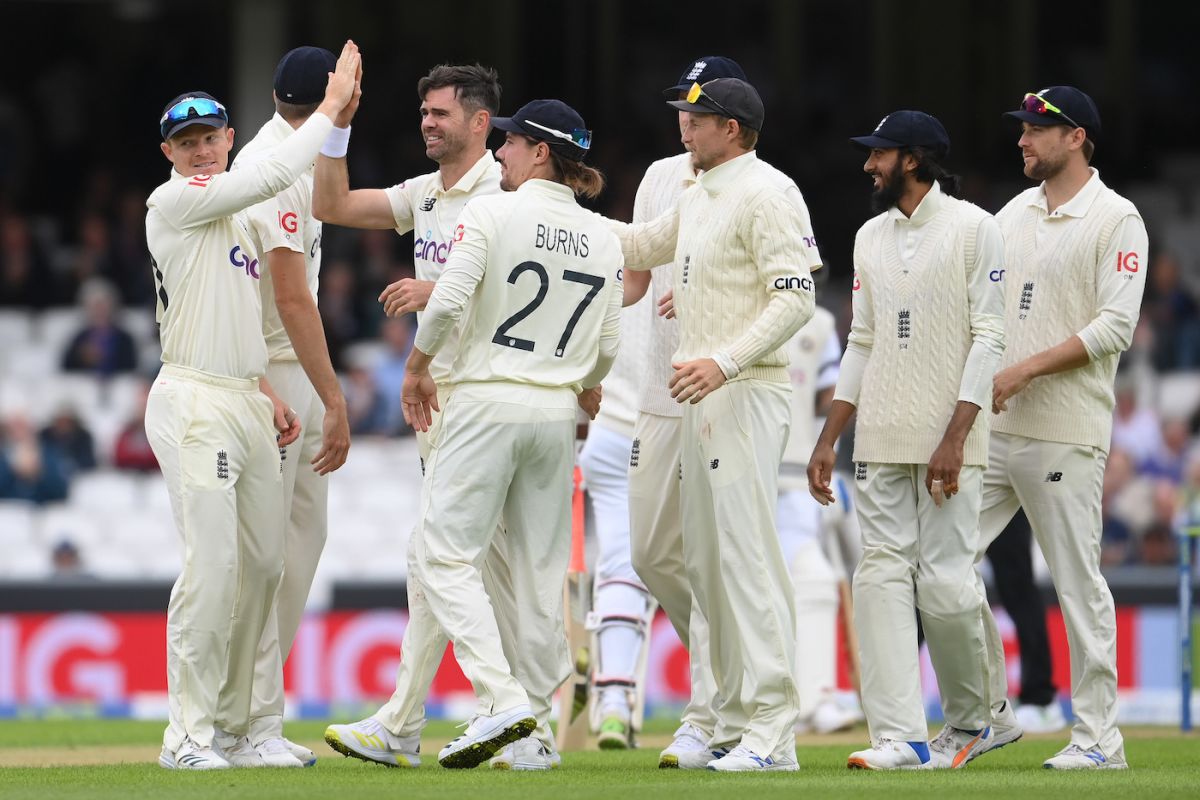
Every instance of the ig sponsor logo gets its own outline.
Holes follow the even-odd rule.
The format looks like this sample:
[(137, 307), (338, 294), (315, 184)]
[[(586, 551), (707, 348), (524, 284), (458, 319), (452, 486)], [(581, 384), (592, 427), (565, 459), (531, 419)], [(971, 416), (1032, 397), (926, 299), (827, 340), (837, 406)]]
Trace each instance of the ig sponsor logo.
[(298, 228), (298, 222), (297, 213), (288, 211), (290, 212), (279, 212), (279, 224), (281, 229), (287, 233), (296, 233)]
[(248, 276), (258, 280), (260, 276), (258, 269), (258, 259), (252, 258), (241, 249), (240, 245), (236, 245), (229, 251), (229, 261), (233, 267), (243, 269)]

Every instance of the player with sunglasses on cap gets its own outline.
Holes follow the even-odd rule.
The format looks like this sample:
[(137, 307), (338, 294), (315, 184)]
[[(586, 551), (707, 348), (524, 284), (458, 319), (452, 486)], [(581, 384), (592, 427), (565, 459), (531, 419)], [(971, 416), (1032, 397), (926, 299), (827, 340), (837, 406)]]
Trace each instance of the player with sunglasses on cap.
[[(442, 412), (432, 433), (413, 563), (435, 618), (454, 644), (454, 655), (477, 693), (479, 709), (464, 733), (441, 750), (438, 762), (450, 768), (471, 768), (538, 728), (548, 731), (549, 698), (571, 671), (564, 634), (563, 591), (568, 559), (574, 445), (576, 394), (600, 384), (616, 355), (622, 297), (620, 248), (605, 219), (579, 206), (575, 196), (596, 197), (603, 185), (602, 175), (582, 163), (592, 143), (580, 114), (558, 100), (536, 100), (492, 124), (507, 135), (499, 153), (503, 194), (473, 199), (460, 215), (453, 250), (429, 300), (407, 365), (402, 400), (406, 420), (418, 430), (429, 431), (434, 410)], [(506, 529), (505, 556), (517, 605), (516, 650), (537, 656), (538, 672), (518, 681), (502, 647), (498, 619), (485, 590), (481, 572), (502, 514)], [(428, 367), (457, 326), (460, 333), (448, 396), (441, 396)]]
[[(855, 496), (864, 549), (853, 579), (855, 618), (862, 658), (861, 693), (873, 747), (850, 754), (848, 767), (880, 770), (961, 767), (984, 751), (992, 736), (986, 681), (979, 671), (985, 652), (980, 614), (984, 599), (972, 582), (983, 477), (987, 456), (987, 407), (992, 377), (1004, 348), (1002, 274), (1003, 243), (996, 223), (985, 211), (957, 197), (959, 180), (942, 167), (951, 142), (941, 122), (925, 112), (906, 110), (887, 115), (870, 135), (850, 139), (868, 154), (863, 168), (874, 180), (872, 204), (877, 214), (858, 231), (854, 247), (853, 321), (832, 406), (807, 468), (811, 493), (824, 506), (836, 501), (830, 483), (835, 461), (834, 444), (855, 412)], [(946, 727), (931, 744), (922, 700), (916, 614), (919, 609), (939, 685), (958, 687), (956, 695), (942, 698)]]
[(813, 314), (814, 289), (810, 271), (821, 263), (805, 206), (794, 181), (758, 159), (754, 150), (765, 118), (762, 100), (751, 84), (736, 78), (719, 78), (690, 87), (685, 99), (667, 102), (681, 112), (681, 138), (701, 173), (695, 185), (683, 191), (673, 209), (655, 221), (632, 226), (616, 225), (630, 269), (646, 270), (674, 261), (673, 302), (681, 333), (669, 385), (673, 399), (683, 405), (681, 475), (683, 557), (692, 591), (709, 628), (710, 660), (717, 685), (715, 729), (709, 742), (708, 768), (720, 771), (797, 770), (793, 732), (799, 705), (795, 683), (795, 613), (792, 586), (775, 525), (778, 475), (791, 415), (785, 344)]
[[(284, 688), (282, 670), (301, 622), (307, 598), (327, 536), (328, 474), (345, 463), (350, 441), (345, 399), (330, 359), (316, 299), (321, 257), (321, 223), (312, 216), (312, 166), (294, 184), (270, 199), (252, 207), (247, 213), (260, 255), (260, 285), (263, 308), (263, 330), (269, 357), (267, 375), (273, 388), (297, 414), (303, 431), (295, 444), (281, 448), (286, 523), (283, 577), (257, 653), (249, 742), (266, 765), (282, 767), (312, 766), (316, 759), (312, 751), (283, 737)], [(335, 68), (336, 56), (324, 48), (305, 46), (290, 50), (279, 62), (273, 79), (276, 113), (240, 152), (231, 169), (246, 169), (281, 145), (314, 113), (322, 98), (327, 73)]]
[(214, 749), (215, 727), (241, 738), (248, 734), (255, 655), (283, 568), (284, 520), (279, 445), (289, 445), (301, 432), (296, 414), (271, 393), (265, 376), (268, 360), (259, 290), (259, 257), (244, 210), (290, 187), (310, 165), (332, 127), (332, 118), (351, 100), (359, 58), (357, 46), (347, 41), (315, 113), (297, 132), (251, 168), (225, 172), (234, 136), (225, 107), (205, 92), (187, 93), (169, 102), (161, 117), (162, 153), (173, 165), (172, 177), (148, 198), (147, 235), (154, 275), (164, 364), (147, 400), (147, 435), (165, 478), (184, 547), (183, 571), (173, 587), (167, 614), (169, 721), (159, 762), (165, 769), (227, 769), (231, 763)]
[[(1097, 106), (1087, 94), (1072, 86), (1053, 86), (1024, 96), (1018, 109), (1005, 114), (1021, 124), (1019, 141), (1026, 176), (1040, 183), (1016, 196), (996, 216), (1005, 238), (1006, 332), (1008, 346), (993, 383), (993, 418), (980, 522), (979, 559), (1020, 507), (1024, 510), (1049, 567), (1065, 620), (1071, 660), (1073, 726), (1070, 744), (1043, 763), (1049, 769), (1126, 769), (1123, 739), (1117, 725), (1116, 621), (1112, 595), (1099, 568), (1103, 482), (1111, 436), (1115, 376), (1120, 356), (1132, 343), (1144, 288), (1149, 239), (1137, 207), (1102, 183), (1098, 171), (1089, 165), (1102, 127)], [(1004, 649), (991, 610), (984, 615), (996, 736), (1020, 737), (1019, 727), (1008, 704)]]

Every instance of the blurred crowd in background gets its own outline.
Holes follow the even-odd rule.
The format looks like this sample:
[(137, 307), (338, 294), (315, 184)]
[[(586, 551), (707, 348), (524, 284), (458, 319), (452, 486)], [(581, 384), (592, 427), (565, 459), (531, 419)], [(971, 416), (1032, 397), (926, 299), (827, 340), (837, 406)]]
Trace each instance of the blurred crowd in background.
[[(145, 198), (168, 173), (153, 131), (158, 102), (178, 92), (187, 64), (151, 44), (180, 10), (154, 3), (110, 5), (126, 16), (108, 41), (93, 40), (85, 30), (107, 12), (102, 4), (63, 4), (86, 13), (62, 33), (65, 45), (40, 55), (36, 81), (0, 90), (0, 499), (51, 506), (69, 500), (78, 477), (96, 470), (151, 474), (157, 470), (142, 427), (145, 394), (159, 366), (153, 288), (144, 232)], [(1031, 73), (1038, 37), (1053, 36), (1061, 76), (1090, 75), (1107, 127), (1119, 134), (1100, 144), (1097, 163), (1109, 184), (1140, 206), (1152, 239), (1147, 288), (1134, 346), (1122, 359), (1105, 492), (1103, 558), (1108, 565), (1174, 563), (1174, 530), (1185, 497), (1200, 487), (1200, 157), (1183, 146), (1181, 119), (1196, 86), (1171, 56), (1163, 14), (1147, 6), (1132, 40), (1113, 39), (1112, 30), (1136, 5), (1110, 0), (1107, 39), (1088, 40), (1064, 11), (1024, 4), (969, 13), (1003, 13), (1002, 24), (1021, 26), (1022, 13), (1053, 24), (1030, 25), (1031, 48), (1010, 56)], [(806, 197), (829, 269), (819, 285), (818, 301), (836, 313), (843, 341), (849, 326), (849, 254), (854, 230), (868, 217), (869, 183), (845, 137), (866, 131), (895, 98), (938, 101), (971, 77), (946, 69), (906, 95), (902, 80), (875, 60), (847, 60), (833, 31), (858, 27), (857, 12), (839, 4), (763, 3), (764, 12), (786, 19), (803, 7), (807, 50), (773, 36), (769, 48), (753, 45), (757, 22), (731, 20), (727, 47), (759, 81), (769, 111), (760, 152), (795, 178)], [(660, 107), (657, 93), (701, 46), (681, 39), (665, 49), (650, 20), (608, 51), (612, 31), (527, 53), (512, 44), (463, 41), (457, 46), (501, 66), (506, 86), (504, 109), (529, 98), (531, 84), (545, 95), (579, 85), (603, 88), (580, 108), (598, 107), (596, 160), (609, 182), (596, 210), (628, 221), (640, 178), (650, 161), (679, 151), (671, 114)], [(399, 390), (415, 327), (414, 318), (387, 319), (376, 298), (386, 284), (413, 274), (410, 237), (325, 226), (319, 304), (335, 366), (342, 377), (355, 436), (385, 439), (410, 435), (400, 412)], [(388, 53), (385, 32), (359, 24), (370, 76), (349, 157), (352, 185), (384, 187), (435, 168), (421, 153), (413, 84), (435, 60), (419, 47)], [(963, 173), (966, 197), (993, 212), (1024, 186), (1012, 136), (1006, 137), (994, 100), (965, 94), (947, 122), (957, 147), (950, 168)], [(102, 120), (92, 71), (111, 79), (136, 75), (141, 89), (112, 101), (139, 109)], [(1135, 58), (1136, 112), (1102, 80), (1127, 58)], [(216, 59), (232, 50), (234, 4), (219, 5)], [(929, 7), (954, 16), (945, 29), (959, 34), (979, 27), (958, 3), (932, 3)], [(579, 69), (544, 69), (574, 59), (579, 46), (608, 70), (600, 78)], [(778, 78), (772, 64), (790, 58), (805, 80), (799, 89)], [(950, 55), (973, 70), (984, 68), (967, 40)], [(875, 3), (872, 30), (886, 32), (895, 9)], [(226, 64), (204, 86), (221, 96), (233, 80)], [(606, 8), (572, 11), (567, 26), (615, 13)], [(1003, 75), (985, 73), (981, 87), (1014, 93)], [(234, 121), (242, 145), (264, 119)], [(0, 33), (11, 55), (34, 46)], [(308, 38), (292, 18), (286, 46)], [(863, 103), (854, 82), (878, 79)], [(371, 4), (348, 3), (344, 14), (370, 14)], [(877, 52), (891, 53), (888, 36), (875, 37)], [(53, 546), (53, 557), (71, 563), (70, 553)], [(126, 60), (109, 51), (125, 47), (132, 53)], [(649, 9), (666, 23), (673, 12)]]

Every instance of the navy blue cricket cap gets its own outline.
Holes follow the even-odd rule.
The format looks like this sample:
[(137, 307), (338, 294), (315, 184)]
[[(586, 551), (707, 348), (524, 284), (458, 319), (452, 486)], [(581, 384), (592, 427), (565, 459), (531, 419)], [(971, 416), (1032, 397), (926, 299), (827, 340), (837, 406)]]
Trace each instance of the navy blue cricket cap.
[(872, 133), (866, 136), (852, 137), (851, 142), (867, 150), (878, 148), (883, 149), (914, 147), (922, 147), (932, 151), (936, 158), (945, 158), (950, 150), (950, 139), (943, 125), (936, 117), (920, 111), (910, 110), (901, 110), (892, 113), (883, 118)]
[[(740, 124), (761, 133), (765, 115), (764, 105), (757, 91), (750, 83), (738, 78), (717, 78), (701, 85), (693, 84), (687, 96), (695, 101), (668, 99), (668, 105), (684, 111), (699, 113), (717, 114), (737, 120)], [(695, 92), (695, 86), (699, 86), (699, 91)]]
[(289, 51), (280, 61), (275, 72), (273, 86), (277, 98), (281, 101), (297, 105), (306, 105), (323, 100), (328, 80), (328, 73), (333, 72), (336, 66), (336, 56), (330, 51), (323, 48), (308, 46), (302, 46)]
[(226, 127), (230, 121), (225, 107), (210, 94), (200, 91), (191, 91), (177, 96), (167, 103), (160, 119), (160, 133), (165, 141), (184, 128), (194, 124), (201, 124), (216, 128)]
[(663, 90), (664, 98), (668, 100), (677, 100), (679, 93), (688, 91), (694, 82), (703, 84), (711, 80), (719, 78), (737, 78), (746, 81), (746, 75), (738, 63), (732, 59), (720, 56), (703, 56), (692, 63), (684, 70), (677, 84)]
[(491, 126), (503, 131), (520, 134), (548, 144), (557, 153), (575, 161), (582, 161), (590, 148), (592, 136), (583, 119), (575, 110), (562, 101), (551, 99), (541, 99), (528, 102), (510, 117), (492, 117)]
[(1017, 110), (1005, 112), (1004, 116), (1035, 125), (1065, 125), (1083, 128), (1090, 139), (1098, 139), (1101, 132), (1101, 121), (1097, 106), (1089, 95), (1072, 86), (1051, 86), (1040, 91), (1027, 93)]

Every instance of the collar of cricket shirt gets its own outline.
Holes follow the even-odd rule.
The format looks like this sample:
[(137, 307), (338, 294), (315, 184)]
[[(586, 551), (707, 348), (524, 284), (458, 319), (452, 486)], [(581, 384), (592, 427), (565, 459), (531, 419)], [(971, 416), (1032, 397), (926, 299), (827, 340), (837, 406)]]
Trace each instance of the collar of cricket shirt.
[(1045, 215), (1056, 217), (1068, 216), (1082, 219), (1086, 215), (1104, 187), (1099, 175), (1099, 171), (1093, 167), (1089, 167), (1091, 176), (1081, 189), (1069, 200), (1058, 207), (1053, 215), (1049, 215), (1044, 182), (1039, 186), (1039, 190), (1032, 197), (1030, 205), (1039, 207)]
[(702, 173), (696, 181), (711, 195), (716, 195), (735, 182), (758, 161), (755, 151), (750, 151)]
[(565, 199), (575, 202), (575, 193), (568, 185), (549, 180), (537, 178), (530, 178), (517, 187), (517, 191), (534, 191), (552, 196), (558, 199)]
[[(457, 192), (469, 193), (487, 171), (497, 164), (491, 150), (485, 149), (484, 153), (470, 169), (449, 189), (441, 188), (442, 193)], [(441, 185), (441, 176), (439, 172), (438, 184)]]
[(942, 190), (938, 181), (934, 180), (931, 186), (914, 211), (911, 217), (906, 217), (895, 204), (886, 213), (888, 218), (896, 221), (909, 223), (919, 228), (934, 218), (944, 205), (946, 196)]

